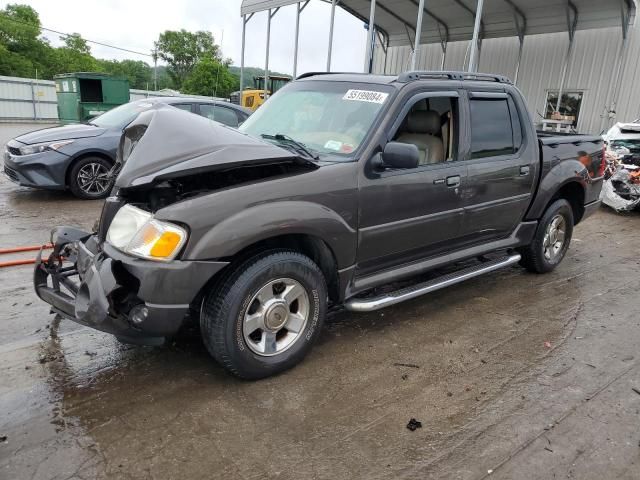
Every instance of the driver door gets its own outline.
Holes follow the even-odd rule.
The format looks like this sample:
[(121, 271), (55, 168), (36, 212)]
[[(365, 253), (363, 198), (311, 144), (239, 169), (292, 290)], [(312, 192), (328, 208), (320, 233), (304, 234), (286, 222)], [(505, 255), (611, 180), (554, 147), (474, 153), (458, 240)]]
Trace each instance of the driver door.
[[(456, 247), (460, 241), (464, 212), (461, 194), (467, 181), (467, 166), (458, 160), (458, 139), (462, 124), (459, 120), (459, 93), (455, 91), (441, 92), (422, 92), (414, 95), (404, 104), (387, 138), (391, 141), (413, 136), (403, 136), (402, 132), (407, 129), (407, 120), (412, 113), (421, 108), (436, 109), (443, 119), (442, 132), (431, 132), (445, 145), (443, 158), (433, 159), (412, 169), (385, 170), (376, 172), (364, 167), (360, 180), (360, 208), (359, 239), (356, 275), (361, 276), (433, 256)], [(411, 134), (419, 138), (420, 132)]]

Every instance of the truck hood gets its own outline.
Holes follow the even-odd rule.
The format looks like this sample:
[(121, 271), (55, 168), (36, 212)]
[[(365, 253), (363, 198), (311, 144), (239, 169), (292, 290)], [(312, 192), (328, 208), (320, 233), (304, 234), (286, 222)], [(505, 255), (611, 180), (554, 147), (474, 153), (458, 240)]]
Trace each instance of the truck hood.
[(296, 161), (313, 163), (288, 150), (248, 135), (214, 121), (166, 105), (158, 104), (151, 109), (142, 113), (125, 129), (118, 151), (118, 158), (121, 163), (121, 169), (115, 183), (116, 188), (138, 187), (165, 180), (218, 170), (222, 170), (250, 164), (286, 162)]
[(24, 144), (33, 144), (71, 139), (76, 139), (94, 137), (98, 136), (104, 133), (105, 129), (91, 125), (79, 124), (74, 125), (68, 125), (64, 126), (47, 128), (34, 131), (16, 137), (15, 140)]

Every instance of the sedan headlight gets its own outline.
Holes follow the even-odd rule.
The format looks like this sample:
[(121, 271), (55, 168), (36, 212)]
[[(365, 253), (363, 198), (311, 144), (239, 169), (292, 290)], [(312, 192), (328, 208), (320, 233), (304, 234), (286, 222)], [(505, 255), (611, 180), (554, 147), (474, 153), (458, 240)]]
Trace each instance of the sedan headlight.
[(125, 205), (117, 213), (113, 219), (107, 233), (107, 241), (114, 247), (126, 253), (150, 260), (166, 261), (173, 260), (187, 240), (187, 233), (185, 229), (177, 225), (155, 219), (152, 214), (131, 205)]
[(26, 145), (19, 148), (21, 155), (29, 155), (43, 152), (48, 150), (52, 150), (57, 151), (64, 146), (73, 143), (73, 140), (64, 140), (62, 141), (41, 143), (37, 144), (30, 145)]

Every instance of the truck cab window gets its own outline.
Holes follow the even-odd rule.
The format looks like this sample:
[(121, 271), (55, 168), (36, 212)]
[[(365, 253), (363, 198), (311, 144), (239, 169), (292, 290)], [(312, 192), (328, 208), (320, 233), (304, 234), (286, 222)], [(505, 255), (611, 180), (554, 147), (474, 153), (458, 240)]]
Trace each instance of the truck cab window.
[(492, 99), (488, 98), (470, 99), (471, 125), (471, 159), (479, 158), (501, 156), (515, 153), (514, 135), (507, 98)]
[(452, 160), (453, 156), (454, 144), (455, 115), (457, 103), (457, 98), (441, 97), (421, 99), (414, 104), (403, 120), (399, 129), (394, 137), (395, 141), (417, 145), (420, 155), (420, 165), (434, 164)]

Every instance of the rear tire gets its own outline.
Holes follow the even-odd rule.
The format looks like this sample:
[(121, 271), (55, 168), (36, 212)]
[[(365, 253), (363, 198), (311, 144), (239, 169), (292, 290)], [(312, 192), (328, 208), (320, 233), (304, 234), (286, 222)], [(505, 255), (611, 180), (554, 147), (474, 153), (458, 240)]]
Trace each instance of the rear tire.
[(243, 379), (259, 379), (279, 373), (299, 363), (311, 349), (321, 330), (327, 307), (327, 289), (325, 279), (319, 268), (310, 258), (294, 251), (272, 251), (258, 254), (237, 265), (205, 295), (200, 320), (203, 340), (209, 353), (229, 372)]
[(520, 263), (528, 270), (535, 273), (546, 273), (555, 269), (562, 261), (569, 247), (572, 236), (574, 221), (572, 208), (568, 201), (563, 199), (558, 199), (548, 207), (540, 221), (531, 244), (519, 250), (522, 256)]
[(69, 173), (68, 187), (75, 196), (81, 199), (99, 199), (106, 198), (110, 193), (114, 181), (107, 178), (112, 166), (111, 162), (101, 157), (85, 157), (75, 163)]

